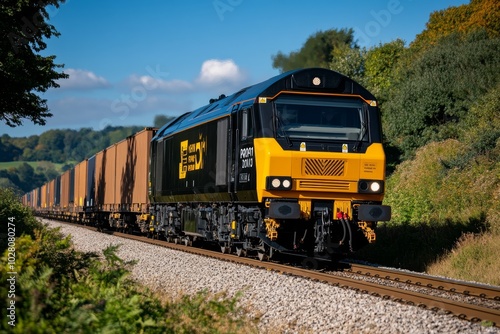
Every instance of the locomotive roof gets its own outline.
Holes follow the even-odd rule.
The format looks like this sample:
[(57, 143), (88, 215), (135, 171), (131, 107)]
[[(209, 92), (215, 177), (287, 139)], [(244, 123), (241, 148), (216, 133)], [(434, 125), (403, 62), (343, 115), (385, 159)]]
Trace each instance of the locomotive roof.
[[(306, 69), (299, 69), (286, 72), (254, 85), (244, 88), (237, 92), (226, 97), (222, 96), (218, 99), (209, 104), (190, 112), (187, 112), (164, 125), (157, 133), (153, 140), (157, 140), (174, 134), (175, 133), (213, 119), (219, 118), (230, 114), (236, 104), (239, 108), (250, 105), (256, 102), (258, 97), (273, 97), (283, 90), (294, 91), (334, 93), (359, 95), (368, 100), (375, 100), (375, 97), (363, 87), (353, 80), (337, 72), (321, 68), (310, 68)], [(319, 78), (319, 83), (312, 84), (314, 78)]]

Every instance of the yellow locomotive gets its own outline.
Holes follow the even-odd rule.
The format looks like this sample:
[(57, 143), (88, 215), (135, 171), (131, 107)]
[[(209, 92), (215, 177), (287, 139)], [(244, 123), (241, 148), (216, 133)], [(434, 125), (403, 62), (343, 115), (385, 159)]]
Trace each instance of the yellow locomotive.
[(369, 242), (374, 242), (376, 222), (390, 220), (390, 207), (382, 205), (385, 175), (385, 155), (383, 150), (380, 115), (375, 97), (354, 81), (336, 72), (317, 68), (290, 71), (212, 102), (208, 105), (181, 116), (161, 128), (151, 141), (150, 194), (151, 234), (190, 244), (198, 240), (218, 243), (223, 251), (234, 250), (240, 255), (255, 253), (262, 259), (271, 257), (278, 252), (312, 258), (331, 259), (340, 254), (348, 253)]

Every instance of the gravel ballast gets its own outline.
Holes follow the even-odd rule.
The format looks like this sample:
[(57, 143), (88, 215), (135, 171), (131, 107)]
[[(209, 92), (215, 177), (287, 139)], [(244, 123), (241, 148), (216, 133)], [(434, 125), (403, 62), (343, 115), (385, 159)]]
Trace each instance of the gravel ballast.
[(259, 327), (260, 333), (274, 333), (278, 331), (284, 333), (500, 333), (500, 329), (493, 327), (486, 327), (450, 316), (412, 306), (383, 299), (318, 282), (314, 282), (301, 278), (284, 275), (278, 273), (208, 258), (118, 237), (48, 220), (42, 220), (52, 227), (61, 227), (61, 232), (65, 235), (71, 234), (76, 249), (85, 252), (97, 252), (102, 254), (102, 250), (111, 245), (120, 245), (117, 255), (126, 261), (137, 260), (132, 272), (132, 278), (154, 290), (158, 290), (175, 299), (185, 294), (194, 294), (205, 289), (213, 293), (225, 292), (231, 297), (237, 292), (244, 291), (239, 301), (261, 317)]

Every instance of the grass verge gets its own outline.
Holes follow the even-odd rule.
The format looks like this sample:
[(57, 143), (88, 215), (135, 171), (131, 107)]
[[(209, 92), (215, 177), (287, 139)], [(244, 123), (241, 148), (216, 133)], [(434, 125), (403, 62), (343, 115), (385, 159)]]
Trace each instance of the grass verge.
[[(204, 291), (192, 296), (187, 296), (174, 303), (163, 302), (151, 291), (129, 278), (132, 262), (125, 262), (116, 255), (116, 247), (109, 247), (104, 250), (102, 259), (93, 253), (84, 253), (74, 250), (70, 237), (63, 237), (58, 229), (51, 229), (35, 220), (27, 208), (23, 207), (9, 190), (0, 189), (0, 216), (3, 229), (15, 227), (16, 236), (3, 242), (4, 248), (0, 273), (2, 282), (10, 283), (0, 285), (0, 295), (7, 298), (0, 298), (0, 307), (8, 313), (0, 323), (0, 332), (17, 333), (257, 333), (257, 320), (248, 318), (248, 311), (239, 305), (237, 296), (230, 298), (222, 295), (212, 295)], [(9, 217), (12, 225), (8, 226)]]

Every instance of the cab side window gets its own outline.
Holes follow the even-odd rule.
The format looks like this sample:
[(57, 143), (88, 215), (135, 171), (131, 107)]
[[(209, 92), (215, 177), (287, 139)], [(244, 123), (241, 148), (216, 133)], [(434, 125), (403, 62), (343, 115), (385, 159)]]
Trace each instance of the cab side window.
[(251, 107), (246, 109), (241, 110), (241, 140), (246, 140), (252, 137), (253, 137), (253, 120)]

